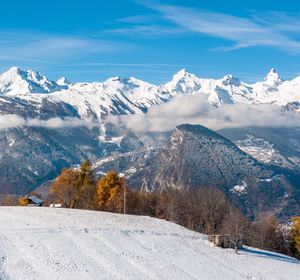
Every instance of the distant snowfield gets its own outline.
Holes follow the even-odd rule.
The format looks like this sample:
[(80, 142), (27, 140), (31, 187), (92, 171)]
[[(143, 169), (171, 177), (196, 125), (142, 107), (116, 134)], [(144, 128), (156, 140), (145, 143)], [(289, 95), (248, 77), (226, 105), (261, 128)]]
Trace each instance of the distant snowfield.
[(188, 230), (175, 224), (162, 220), (140, 216), (133, 216), (91, 211), (46, 208), (12, 207), (0, 207), (0, 279), (24, 279), (28, 280), (35, 279), (98, 279), (202, 279), (275, 279), (300, 280), (300, 261), (278, 254), (252, 249), (243, 250), (237, 255), (233, 250), (213, 247), (208, 243), (206, 236)]

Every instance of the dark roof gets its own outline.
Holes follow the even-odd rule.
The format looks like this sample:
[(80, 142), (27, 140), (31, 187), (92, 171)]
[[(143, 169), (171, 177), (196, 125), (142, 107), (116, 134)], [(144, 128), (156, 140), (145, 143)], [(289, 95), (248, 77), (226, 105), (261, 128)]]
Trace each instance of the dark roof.
[(40, 206), (45, 202), (39, 198), (35, 196), (30, 196), (28, 197), (29, 203), (32, 202), (35, 204), (39, 205)]

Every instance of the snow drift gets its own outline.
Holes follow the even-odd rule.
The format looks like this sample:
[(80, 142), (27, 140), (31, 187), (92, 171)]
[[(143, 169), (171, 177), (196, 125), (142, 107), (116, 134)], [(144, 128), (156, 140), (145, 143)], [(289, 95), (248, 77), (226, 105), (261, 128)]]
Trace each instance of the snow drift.
[(222, 249), (210, 246), (205, 235), (190, 231), (178, 225), (162, 220), (147, 217), (78, 210), (43, 208), (0, 207), (0, 279), (121, 279), (252, 279), (298, 279), (300, 274), (300, 262), (287, 256), (249, 248), (242, 251), (237, 256), (232, 249)]

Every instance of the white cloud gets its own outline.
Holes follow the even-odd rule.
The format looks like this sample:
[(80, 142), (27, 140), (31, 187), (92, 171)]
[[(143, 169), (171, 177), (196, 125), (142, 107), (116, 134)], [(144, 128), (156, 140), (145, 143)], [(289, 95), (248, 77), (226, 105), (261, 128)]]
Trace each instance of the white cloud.
[(266, 46), (280, 49), (287, 52), (296, 53), (300, 53), (300, 42), (288, 33), (292, 31), (299, 33), (299, 25), (300, 19), (299, 15), (276, 12), (277, 13), (256, 14), (247, 18), (240, 17), (222, 13), (218, 13), (209, 11), (172, 5), (163, 5), (152, 2), (138, 1), (137, 2), (161, 14), (163, 18), (190, 32), (198, 33), (213, 37), (220, 38), (233, 42), (233, 45), (229, 47), (222, 47), (217, 49), (226, 51), (241, 48), (260, 46)]
[(88, 119), (84, 120), (76, 118), (70, 118), (72, 117), (62, 119), (60, 118), (51, 118), (46, 120), (36, 119), (26, 119), (20, 116), (12, 114), (5, 115), (0, 115), (0, 130), (2, 130), (20, 127), (42, 127), (52, 129), (72, 127), (86, 127), (90, 129), (95, 127), (99, 127), (99, 123), (100, 122)]
[(139, 15), (134, 15), (117, 19), (117, 22), (130, 23), (140, 24), (141, 23), (153, 22), (156, 19), (158, 19), (157, 15), (153, 14), (141, 15), (137, 14)]
[(171, 35), (183, 33), (186, 31), (182, 28), (174, 27), (175, 26), (161, 25), (152, 24), (150, 25), (137, 25), (126, 27), (124, 27), (113, 29), (103, 31), (103, 33), (109, 34), (113, 34), (129, 36), (138, 36), (136, 35), (147, 37), (153, 37)]
[(117, 117), (112, 116), (107, 120), (114, 123), (121, 123), (130, 129), (139, 132), (149, 131), (154, 132), (160, 132), (174, 129), (178, 125), (186, 123), (193, 124), (200, 124), (215, 130), (225, 128), (255, 126), (281, 127), (294, 126), (299, 126), (300, 122), (300, 115), (292, 112), (283, 113), (280, 106), (266, 104), (260, 105), (255, 105), (239, 104), (229, 105), (225, 104), (217, 108), (210, 105), (207, 100), (207, 97), (203, 95), (187, 96), (173, 98), (169, 103), (151, 107), (145, 115), (132, 115)]
[(7, 115), (0, 115), (0, 130), (6, 129), (13, 128), (17, 127), (22, 126), (25, 124), (25, 120), (22, 118), (16, 115), (9, 114)]
[[(282, 112), (281, 107), (269, 104), (254, 105), (240, 104), (225, 104), (218, 108), (214, 107), (208, 103), (207, 96), (204, 95), (188, 96), (180, 96), (173, 98), (170, 102), (150, 107), (146, 114), (140, 114), (117, 116), (109, 116), (105, 121), (123, 125), (132, 130), (138, 132), (156, 132), (169, 131), (173, 129), (177, 126), (185, 123), (194, 124), (200, 124), (214, 130), (223, 128), (246, 127), (252, 126), (261, 127), (300, 127), (300, 114), (292, 112)], [(90, 129), (99, 127), (99, 121), (88, 119), (83, 120), (76, 118), (51, 118), (46, 120), (36, 119), (26, 119), (20, 116), (11, 114), (12, 115), (0, 115), (0, 130), (22, 127), (41, 127), (53, 129), (72, 127), (86, 127)]]
[(298, 13), (289, 13), (281, 11), (270, 11), (268, 12), (260, 13), (256, 12), (252, 13), (252, 17), (255, 21), (266, 25), (273, 26), (273, 28), (279, 31), (285, 31), (293, 33), (300, 33), (299, 27), (300, 23), (300, 14)]
[(124, 51), (128, 46), (122, 43), (113, 41), (101, 40), (99, 39), (73, 35), (62, 35), (24, 30), (0, 30), (0, 60), (5, 61), (15, 61), (19, 63), (22, 61), (39, 62), (59, 62), (70, 59), (77, 60), (86, 56), (98, 53), (106, 53), (120, 51)]

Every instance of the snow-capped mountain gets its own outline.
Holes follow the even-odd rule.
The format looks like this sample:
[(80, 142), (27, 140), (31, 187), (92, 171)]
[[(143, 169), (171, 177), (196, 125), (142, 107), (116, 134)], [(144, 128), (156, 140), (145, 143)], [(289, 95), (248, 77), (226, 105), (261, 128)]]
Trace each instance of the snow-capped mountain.
[(93, 116), (99, 118), (109, 114), (125, 114), (142, 113), (146, 112), (149, 107), (167, 102), (175, 96), (186, 95), (198, 95), (202, 94), (206, 95), (209, 103), (215, 106), (220, 106), (223, 104), (233, 104), (237, 103), (254, 104), (277, 104), (281, 106), (286, 106), (295, 110), (299, 110), (300, 96), (300, 76), (290, 81), (283, 81), (280, 77), (276, 70), (272, 68), (263, 81), (252, 84), (246, 83), (231, 75), (227, 75), (220, 79), (208, 79), (200, 78), (184, 69), (175, 74), (170, 82), (160, 85), (154, 85), (140, 80), (133, 77), (129, 78), (113, 77), (103, 82), (81, 83), (71, 83), (64, 77), (60, 78), (57, 82), (51, 81), (44, 76), (35, 71), (31, 70), (26, 71), (13, 67), (6, 72), (0, 75), (0, 101), (6, 102), (4, 97), (9, 97), (39, 107), (46, 100), (50, 102), (67, 104), (74, 108), (82, 118)]
[[(101, 119), (110, 114), (118, 115), (127, 114), (143, 114), (152, 106), (168, 102), (177, 96), (188, 95), (205, 95), (212, 106), (241, 103), (250, 104), (273, 103), (283, 106), (285, 110), (291, 110), (300, 111), (300, 76), (290, 81), (283, 81), (273, 68), (264, 80), (251, 85), (243, 82), (229, 74), (220, 79), (204, 79), (190, 73), (186, 70), (182, 70), (175, 74), (170, 82), (160, 85), (151, 84), (132, 77), (128, 78), (114, 77), (103, 82), (81, 83), (70, 82), (64, 76), (55, 82), (32, 70), (25, 71), (15, 67), (0, 75), (0, 115), (17, 115), (22, 120), (26, 119), (44, 121), (55, 118), (90, 118)], [(159, 136), (155, 134), (151, 140), (151, 144), (144, 143), (144, 139), (135, 136), (129, 131), (120, 131), (124, 128), (112, 128), (101, 123), (101, 129), (85, 127), (62, 127), (58, 129), (52, 129), (44, 126), (33, 126), (19, 125), (17, 121), (10, 129), (1, 130), (0, 137), (0, 192), (17, 193), (24, 193), (35, 188), (42, 183), (57, 176), (62, 168), (78, 163), (89, 157), (92, 161), (102, 160), (118, 152), (144, 154), (144, 158), (138, 157), (138, 161), (143, 167), (145, 158), (153, 153), (151, 149), (159, 146)], [(296, 157), (292, 164), (285, 165), (293, 168), (298, 166), (299, 158), (298, 154), (287, 155), (285, 150), (282, 156), (291, 162), (290, 156)], [(128, 159), (124, 157), (118, 161), (122, 167)], [(243, 142), (238, 141), (243, 139), (232, 139), (243, 149)], [(267, 140), (272, 145), (272, 139)], [(131, 160), (135, 159), (130, 154)]]
[(58, 101), (62, 101), (72, 105), (78, 109), (80, 114), (84, 116), (92, 114), (100, 118), (104, 115), (110, 114), (122, 114), (143, 113), (151, 106), (155, 104), (160, 104), (165, 101), (162, 94), (159, 91), (157, 86), (147, 83), (132, 77), (128, 79), (117, 77), (113, 77), (103, 82), (85, 83), (76, 83), (70, 84), (67, 90), (50, 94), (49, 97)]
[(71, 82), (65, 77), (61, 77), (55, 82), (59, 85), (62, 86), (66, 86), (71, 84)]
[(193, 95), (200, 94), (204, 94), (208, 96), (208, 100), (210, 104), (217, 106), (224, 104), (231, 104), (239, 102), (245, 103), (249, 103), (248, 99), (248, 95), (252, 93), (250, 86), (242, 82), (237, 78), (231, 75), (227, 75), (222, 78), (217, 80), (211, 79), (206, 79), (200, 78), (194, 75), (189, 73), (185, 69), (180, 71), (174, 75), (172, 80), (164, 85), (163, 86), (172, 96), (189, 94)]
[(24, 71), (17, 67), (13, 67), (0, 75), (0, 94), (13, 95), (19, 95), (35, 93), (47, 93), (61, 90), (62, 89), (58, 84), (47, 79), (47, 78), (36, 71), (32, 70)]
[(171, 96), (191, 94), (203, 94), (207, 95), (209, 103), (216, 106), (220, 106), (223, 104), (243, 103), (248, 104), (275, 104), (283, 106), (300, 101), (300, 76), (290, 81), (283, 81), (280, 76), (273, 67), (262, 81), (252, 84), (243, 82), (229, 74), (224, 76), (222, 79), (203, 79), (189, 73), (185, 70), (180, 71), (174, 75), (172, 80), (164, 85), (163, 86)]

